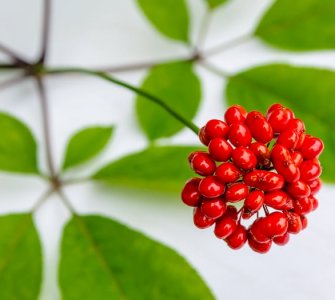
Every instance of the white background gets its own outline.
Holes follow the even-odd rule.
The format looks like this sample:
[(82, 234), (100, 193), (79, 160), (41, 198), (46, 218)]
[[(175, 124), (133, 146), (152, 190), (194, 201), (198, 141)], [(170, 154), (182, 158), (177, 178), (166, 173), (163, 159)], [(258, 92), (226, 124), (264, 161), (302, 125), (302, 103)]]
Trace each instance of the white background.
[[(335, 300), (335, 252), (334, 229), (335, 187), (325, 185), (320, 194), (320, 207), (310, 218), (309, 228), (297, 236), (285, 247), (274, 247), (268, 255), (255, 254), (247, 247), (239, 251), (228, 250), (224, 243), (214, 238), (211, 230), (201, 231), (194, 228), (191, 218), (191, 210), (181, 204), (178, 198), (121, 189), (109, 190), (90, 184), (83, 184), (67, 188), (67, 193), (76, 209), (82, 213), (95, 213), (111, 216), (175, 248), (189, 260), (204, 278), (218, 299), (299, 300)], [(111, 66), (187, 55), (189, 51), (183, 45), (164, 38), (153, 29), (136, 7), (134, 0), (54, 0), (50, 52), (48, 63), (54, 66), (64, 65), (89, 66)], [(82, 76), (65, 76), (47, 79), (51, 110), (53, 152), (59, 166), (62, 159), (62, 154), (66, 141), (73, 132), (84, 126), (99, 124), (114, 124), (116, 128), (115, 135), (106, 152), (89, 167), (72, 175), (80, 177), (108, 161), (145, 147), (147, 143), (144, 135), (137, 127), (134, 111), (134, 96), (129, 92), (96, 79)], [(38, 55), (42, 6), (42, 0), (0, 0), (0, 40), (31, 60)], [(269, 48), (256, 39), (252, 39), (244, 44), (210, 59), (215, 65), (233, 73), (251, 66), (268, 62), (287, 62), (299, 65), (312, 65), (335, 69), (335, 52), (288, 53)], [(57, 197), (53, 197), (35, 214), (35, 221), (42, 238), (45, 255), (45, 269), (43, 288), (40, 299), (54, 300), (61, 299), (56, 280), (59, 241), (64, 224), (70, 215)], [(259, 18), (272, 1), (264, 0), (233, 0), (225, 6), (215, 11), (206, 43), (206, 49), (253, 31)], [(28, 81), (15, 87), (0, 92), (0, 111), (7, 111), (28, 123), (40, 143), (41, 167), (45, 170), (44, 148), (42, 144), (41, 116), (33, 82)], [(36, 179), (0, 173), (0, 214), (27, 211), (47, 187), (46, 183)], [(203, 82), (203, 103), (194, 121), (200, 126), (210, 118), (221, 118), (225, 108), (222, 99), (224, 80), (197, 66), (196, 70)], [(189, 0), (192, 18), (192, 37), (196, 37), (205, 8), (202, 0)], [(166, 143), (197, 143), (194, 135), (185, 129)], [(117, 75), (123, 79), (138, 85), (144, 79), (145, 71)], [(1, 79), (8, 77), (1, 74)], [(1, 60), (7, 58), (0, 55)]]

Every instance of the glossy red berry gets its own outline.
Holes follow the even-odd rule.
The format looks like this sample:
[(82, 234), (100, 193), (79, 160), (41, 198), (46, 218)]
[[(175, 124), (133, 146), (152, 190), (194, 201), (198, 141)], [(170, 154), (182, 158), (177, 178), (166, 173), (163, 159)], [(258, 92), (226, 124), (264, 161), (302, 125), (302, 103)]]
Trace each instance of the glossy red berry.
[(243, 122), (245, 121), (247, 116), (247, 112), (242, 106), (238, 105), (233, 105), (227, 109), (224, 116), (226, 121), (229, 125), (235, 123), (239, 122)]
[(215, 226), (214, 233), (217, 238), (221, 239), (225, 239), (227, 238), (236, 230), (237, 226), (236, 219), (235, 221), (232, 217), (226, 216), (224, 214), (224, 216), (217, 220)]
[(268, 148), (265, 144), (257, 142), (255, 142), (250, 144), (249, 148), (255, 155), (257, 159), (257, 163), (258, 165), (267, 167), (270, 166), (271, 163), (270, 158), (270, 152)]
[(201, 196), (198, 190), (199, 185), (200, 181), (200, 178), (193, 178), (189, 180), (188, 180), (185, 185), (182, 191), (181, 196), (183, 202), (187, 205), (193, 207), (197, 207), (200, 202)]
[(224, 183), (231, 183), (236, 181), (240, 178), (241, 174), (240, 170), (233, 164), (229, 162), (225, 162), (218, 166), (216, 170), (216, 175), (219, 180)]
[(228, 133), (228, 138), (231, 143), (236, 147), (243, 146), (248, 146), (251, 142), (252, 140), (252, 136), (250, 131), (248, 127), (243, 123), (233, 123), (230, 127)]
[(249, 149), (241, 146), (233, 150), (232, 155), (232, 159), (234, 164), (238, 167), (242, 169), (247, 170), (253, 169), (256, 167), (257, 163), (257, 159), (254, 153)]
[(199, 190), (200, 194), (207, 198), (216, 198), (222, 195), (225, 191), (225, 185), (218, 180), (217, 177), (213, 176), (209, 176), (202, 179), (199, 184)]
[(208, 150), (212, 158), (217, 161), (220, 162), (226, 161), (230, 159), (233, 149), (231, 145), (225, 139), (221, 138), (215, 138), (210, 141), (210, 142), (208, 146)]
[(272, 128), (265, 118), (261, 113), (256, 111), (252, 111), (247, 115), (246, 124), (249, 128), (251, 132), (253, 138), (257, 141), (261, 143), (267, 143), (271, 141), (273, 137), (273, 132)]
[(257, 212), (262, 206), (264, 202), (265, 197), (263, 192), (259, 190), (255, 190), (251, 192), (250, 192), (246, 198), (244, 205), (245, 210), (246, 210), (252, 213), (255, 212)]
[(272, 244), (272, 241), (270, 240), (266, 242), (262, 243), (257, 242), (253, 237), (252, 235), (249, 235), (248, 239), (248, 243), (250, 247), (252, 250), (261, 254), (267, 253), (270, 249)]
[[(320, 177), (322, 169), (318, 159), (323, 150), (324, 146), (321, 140), (306, 133), (306, 127), (302, 120), (295, 118), (294, 113), (289, 109), (280, 104), (273, 104), (268, 110), (265, 118), (260, 112), (254, 111), (247, 113), (243, 107), (235, 105), (227, 109), (224, 120), (210, 120), (199, 132), (199, 140), (208, 147), (208, 151), (197, 151), (190, 154), (189, 162), (193, 170), (205, 178), (193, 178), (185, 184), (181, 194), (182, 201), (187, 205), (194, 207), (194, 224), (200, 228), (206, 228), (215, 224), (214, 233), (219, 239), (224, 239), (228, 247), (232, 249), (239, 249), (248, 241), (250, 248), (258, 253), (265, 253), (270, 250), (272, 242), (280, 246), (287, 244), (292, 234), (297, 234), (308, 225), (306, 216), (318, 207), (318, 200), (314, 197), (321, 187)], [(246, 230), (245, 219), (250, 225)]]
[(289, 121), (294, 118), (294, 114), (293, 113), (290, 109), (286, 108), (277, 108), (268, 113), (267, 118), (268, 121), (272, 128), (274, 133), (279, 133), (285, 130), (287, 126)]
[(290, 237), (289, 233), (286, 232), (284, 235), (275, 237), (273, 240), (274, 243), (280, 246), (282, 246), (286, 245), (289, 241)]
[(210, 157), (210, 155), (204, 152), (198, 151), (190, 154), (189, 159), (191, 168), (198, 174), (202, 176), (206, 176), (213, 175), (216, 169), (216, 165), (214, 160)]
[(281, 190), (277, 190), (266, 194), (265, 195), (264, 203), (269, 206), (275, 209), (282, 209), (287, 203), (289, 196), (285, 192)]
[(222, 198), (216, 198), (212, 199), (203, 199), (202, 203), (201, 204), (201, 210), (203, 214), (209, 218), (213, 219), (217, 219), (223, 215), (226, 211), (226, 204), (223, 200)]
[(249, 192), (249, 189), (247, 185), (243, 183), (234, 183), (228, 187), (225, 194), (225, 198), (227, 202), (238, 202), (244, 199), (245, 199)]
[(226, 138), (229, 128), (228, 124), (226, 122), (219, 120), (215, 119), (211, 119), (213, 120), (208, 121), (204, 128), (204, 132), (206, 139), (210, 141), (211, 140), (215, 138)]
[(319, 178), (322, 172), (321, 166), (320, 166), (319, 162), (315, 159), (311, 160), (309, 160), (302, 162), (302, 164), (300, 166), (300, 179), (306, 182), (315, 180)]
[(304, 141), (300, 149), (300, 151), (305, 159), (308, 160), (316, 158), (318, 158), (322, 152), (324, 148), (323, 142), (318, 138), (317, 138), (310, 136), (306, 136)]
[(228, 246), (233, 249), (236, 250), (242, 248), (245, 243), (246, 243), (247, 239), (247, 232), (244, 226), (242, 225), (238, 225), (234, 232), (225, 240)]
[(208, 228), (208, 227), (212, 226), (215, 222), (215, 220), (210, 218), (209, 218), (202, 213), (200, 207), (196, 207), (195, 209), (194, 207), (193, 217), (194, 225), (199, 228), (202, 229)]

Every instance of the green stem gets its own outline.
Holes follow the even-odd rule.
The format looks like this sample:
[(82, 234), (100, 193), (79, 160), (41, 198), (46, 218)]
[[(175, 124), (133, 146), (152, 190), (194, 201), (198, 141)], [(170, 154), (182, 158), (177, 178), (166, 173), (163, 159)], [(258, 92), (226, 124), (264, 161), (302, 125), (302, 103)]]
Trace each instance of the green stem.
[(176, 119), (182, 123), (196, 134), (198, 135), (199, 129), (195, 124), (187, 119), (177, 112), (161, 99), (141, 89), (122, 81), (115, 78), (104, 72), (82, 68), (57, 68), (53, 69), (46, 69), (42, 70), (42, 73), (47, 74), (55, 74), (74, 73), (85, 74), (95, 76), (123, 87), (134, 92), (139, 95), (143, 96), (148, 100), (160, 106), (161, 107)]

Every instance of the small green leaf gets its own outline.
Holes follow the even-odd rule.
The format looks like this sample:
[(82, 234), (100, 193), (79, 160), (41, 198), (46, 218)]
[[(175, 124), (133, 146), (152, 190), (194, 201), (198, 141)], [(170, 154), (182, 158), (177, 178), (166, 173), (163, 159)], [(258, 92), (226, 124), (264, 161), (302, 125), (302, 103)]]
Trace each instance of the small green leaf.
[(302, 51), (306, 50), (335, 49), (335, 0), (327, 0), (277, 0), (265, 15), (256, 30), (255, 34), (267, 42), (275, 46), (291, 50), (297, 50)]
[(63, 170), (67, 169), (71, 167), (76, 166), (92, 158), (102, 151), (109, 141), (111, 137), (113, 131), (113, 127), (89, 127), (78, 132), (72, 137), (68, 143), (66, 151), (65, 158), (63, 166)]
[(101, 169), (98, 173), (94, 175), (94, 179), (105, 181), (114, 185), (118, 185), (168, 192), (179, 192), (182, 186), (187, 179), (194, 176), (188, 164), (187, 159), (189, 153), (199, 148), (187, 146), (165, 146), (163, 147), (153, 146), (142, 151), (122, 158), (109, 164)]
[(151, 239), (112, 220), (98, 216), (74, 216), (65, 227), (61, 248), (61, 257), (59, 271), (59, 280), (63, 300), (88, 299), (106, 300), (115, 299), (140, 299), (146, 300), (153, 299), (165, 300), (178, 299), (189, 300), (200, 299), (204, 300), (213, 299), (212, 294), (196, 272), (181, 256), (171, 249)]
[(136, 0), (139, 6), (145, 15), (152, 24), (159, 32), (172, 39), (179, 40), (179, 41), (188, 42), (189, 20), (188, 10), (186, 5), (185, 0), (166, 0), (162, 1), (152, 0)]
[(12, 172), (25, 173), (38, 173), (37, 160), (37, 147), (35, 139), (29, 129), (19, 120), (5, 113), (0, 113), (0, 130), (1, 134), (0, 143), (0, 170)]
[(30, 214), (24, 214), (20, 215), (0, 216), (0, 299), (7, 300), (34, 300), (38, 299), (41, 284), (42, 274), (42, 253), (40, 241), (31, 216)]
[[(142, 85), (142, 89), (160, 98), (177, 112), (186, 118), (191, 119), (195, 116), (199, 106), (201, 98), (201, 90), (200, 81), (193, 71), (193, 67), (191, 63), (179, 63), (166, 64), (155, 67), (151, 70)], [(162, 137), (168, 137), (173, 135), (182, 129), (184, 125), (175, 119), (163, 109), (156, 104), (150, 102), (142, 96), (138, 96), (136, 106), (137, 116), (141, 126), (150, 140), (155, 140)]]
[(330, 182), (335, 182), (335, 174), (333, 166), (335, 165), (335, 145), (334, 124), (333, 119), (335, 115), (335, 106), (333, 102), (335, 98), (335, 73), (331, 71), (312, 68), (300, 67), (295, 67), (277, 64), (279, 65), (270, 65), (254, 68), (239, 74), (230, 79), (226, 90), (227, 98), (229, 104), (233, 104), (238, 103), (245, 106), (248, 110), (252, 110), (256, 109), (265, 112), (268, 107), (274, 103), (281, 103), (286, 106), (293, 109), (297, 117), (302, 119), (305, 123), (307, 128), (307, 132), (318, 137), (322, 138), (325, 144), (325, 150), (321, 157), (321, 161), (324, 167), (323, 174), (323, 179)]
[(227, 0), (205, 0), (207, 3), (210, 9), (215, 9), (227, 2)]

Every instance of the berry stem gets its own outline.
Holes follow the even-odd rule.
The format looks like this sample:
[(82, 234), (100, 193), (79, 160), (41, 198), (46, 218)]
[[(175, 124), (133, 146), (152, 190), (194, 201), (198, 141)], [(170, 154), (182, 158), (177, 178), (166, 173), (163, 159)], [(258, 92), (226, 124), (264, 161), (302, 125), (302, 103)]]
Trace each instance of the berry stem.
[(22, 75), (21, 76), (9, 79), (0, 83), (0, 91), (5, 90), (5, 89), (10, 87), (22, 81), (26, 78), (28, 77), (24, 74)]
[(40, 59), (39, 57), (38, 63), (44, 63), (45, 61), (48, 50), (49, 37), (50, 29), (51, 6), (51, 0), (44, 0), (44, 5), (43, 20), (42, 25), (43, 23), (42, 30), (42, 37), (41, 42), (42, 40)]
[(40, 72), (47, 74), (56, 74), (75, 73), (91, 75), (95, 76), (107, 81), (123, 87), (134, 92), (139, 95), (143, 96), (148, 100), (160, 106), (161, 107), (176, 119), (182, 123), (187, 127), (193, 131), (198, 136), (199, 129), (194, 123), (188, 120), (176, 111), (165, 102), (161, 99), (141, 89), (120, 80), (119, 80), (104, 72), (82, 68), (57, 68), (53, 69), (45, 69)]
[(263, 209), (265, 213), (266, 216), (269, 215), (269, 211), (266, 205), (263, 205)]

